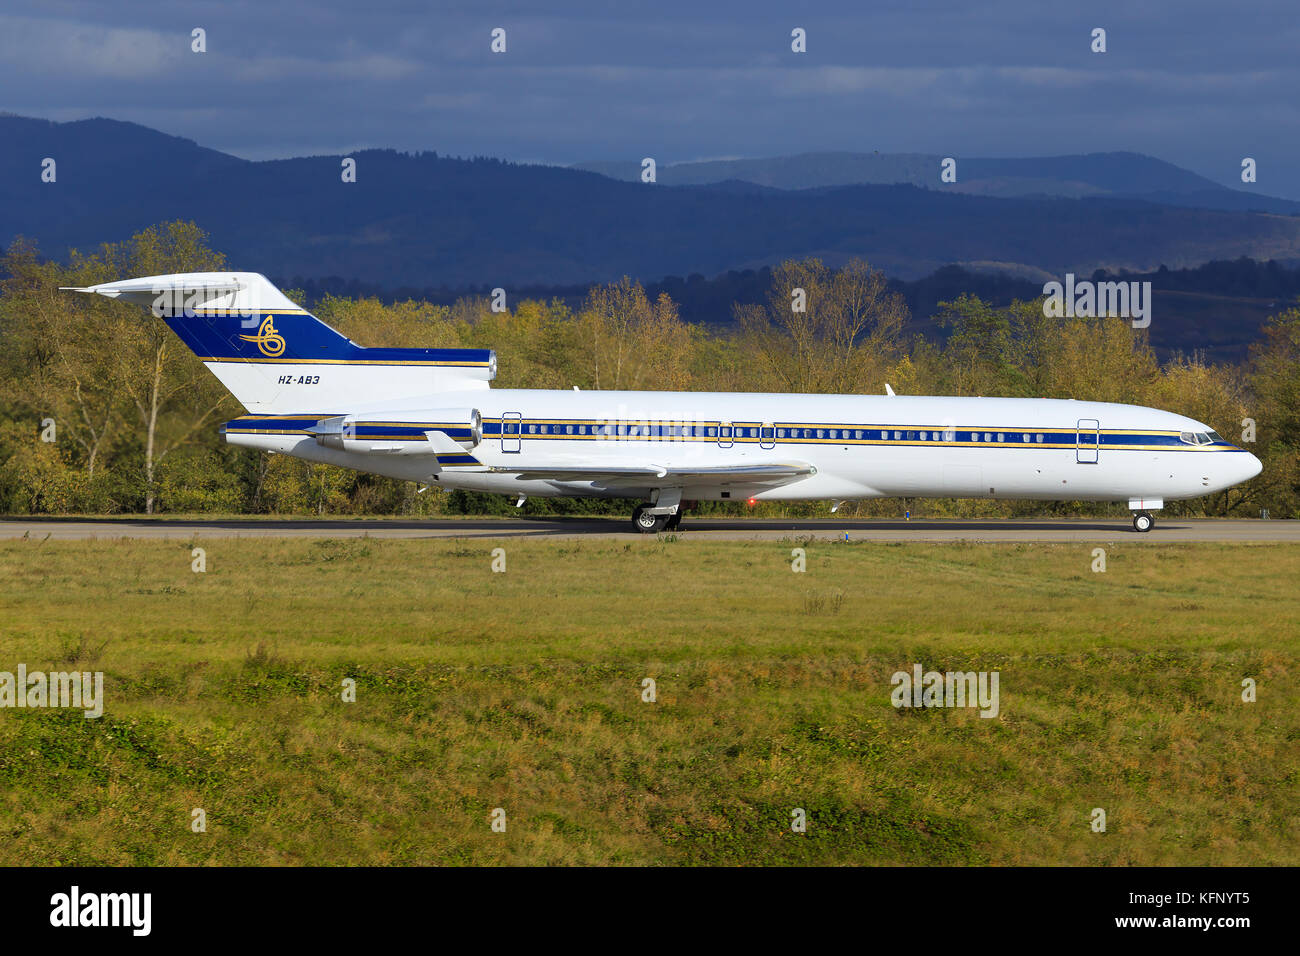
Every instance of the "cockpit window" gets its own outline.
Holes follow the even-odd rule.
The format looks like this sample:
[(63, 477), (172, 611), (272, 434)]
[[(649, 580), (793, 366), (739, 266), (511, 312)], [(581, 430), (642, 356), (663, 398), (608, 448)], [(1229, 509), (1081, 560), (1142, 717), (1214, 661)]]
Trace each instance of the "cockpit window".
[(1181, 432), (1179, 437), (1182, 442), (1193, 445), (1197, 443), (1194, 434), (1190, 432)]
[(1225, 440), (1218, 433), (1214, 431), (1207, 432), (1209, 439), (1210, 437), (1211, 442), (1224, 442)]
[(1185, 443), (1195, 445), (1208, 445), (1223, 440), (1216, 432), (1203, 432), (1199, 433), (1183, 432), (1180, 435), (1180, 440)]

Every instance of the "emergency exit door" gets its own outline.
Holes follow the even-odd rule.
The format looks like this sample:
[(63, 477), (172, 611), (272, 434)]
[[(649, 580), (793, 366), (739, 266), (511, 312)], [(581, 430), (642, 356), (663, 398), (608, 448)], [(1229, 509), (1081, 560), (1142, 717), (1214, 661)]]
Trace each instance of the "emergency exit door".
[(501, 420), (501, 453), (518, 453), (521, 449), (522, 423), (522, 415), (518, 412), (503, 412)]

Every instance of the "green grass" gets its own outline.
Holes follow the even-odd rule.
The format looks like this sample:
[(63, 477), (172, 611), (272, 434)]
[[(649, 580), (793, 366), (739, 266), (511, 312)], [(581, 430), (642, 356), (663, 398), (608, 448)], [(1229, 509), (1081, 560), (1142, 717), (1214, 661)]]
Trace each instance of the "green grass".
[[(672, 537), (634, 541), (205, 539), (207, 573), (191, 572), (190, 542), (0, 542), (0, 668), (104, 670), (106, 713), (98, 721), (60, 710), (0, 710), (0, 864), (328, 864), (522, 863), (711, 864), (1299, 864), (1300, 547), (1288, 545), (1109, 545), (1106, 573), (1091, 573), (1092, 545), (971, 545), (697, 541)], [(919, 661), (929, 670), (999, 670), (1002, 714), (993, 721), (965, 709), (894, 709), (889, 676)], [(791, 573), (791, 547), (807, 547), (808, 573)], [(789, 832), (792, 808), (807, 811), (808, 833)], [(1242, 677), (1258, 680), (1258, 702), (1241, 702)], [(490, 572), (492, 548), (507, 549), (507, 573)], [(1092, 808), (1107, 810), (1107, 833), (1090, 831)], [(190, 832), (194, 807), (207, 811), (207, 833)], [(489, 815), (504, 807), (508, 831), (492, 833)], [(340, 700), (343, 679), (356, 679), (357, 702)], [(645, 677), (657, 681), (657, 702), (640, 700)]]

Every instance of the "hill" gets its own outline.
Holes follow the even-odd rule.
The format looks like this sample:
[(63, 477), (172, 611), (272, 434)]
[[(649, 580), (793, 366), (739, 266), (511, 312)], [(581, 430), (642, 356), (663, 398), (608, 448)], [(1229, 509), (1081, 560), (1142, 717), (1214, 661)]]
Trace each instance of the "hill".
[[(745, 184), (783, 190), (823, 189), (849, 185), (904, 183), (933, 190), (998, 197), (1123, 198), (1196, 208), (1254, 210), (1290, 215), (1300, 214), (1300, 203), (1241, 189), (1231, 189), (1170, 163), (1141, 154), (1122, 152), (1025, 158), (958, 158), (958, 182), (945, 185), (938, 180), (943, 158), (936, 154), (891, 154), (839, 152), (815, 152), (781, 157), (677, 163), (657, 167), (657, 181), (666, 185), (698, 185)], [(574, 167), (626, 181), (640, 181), (640, 160), (585, 162)]]
[[(1300, 217), (1163, 204), (1128, 198), (999, 197), (923, 189), (911, 184), (866, 184), (793, 191), (725, 183), (677, 186), (620, 181), (586, 170), (378, 150), (356, 152), (357, 182), (341, 182), (339, 155), (249, 162), (138, 125), (102, 119), (63, 123), (0, 115), (0, 242), (24, 235), (37, 239), (45, 253), (61, 257), (72, 247), (89, 248), (163, 220), (181, 218), (197, 221), (235, 266), (278, 275), (341, 275), (386, 286), (547, 285), (605, 281), (625, 274), (645, 278), (756, 268), (792, 257), (819, 256), (834, 265), (860, 255), (896, 277), (912, 280), (951, 263), (995, 262), (1030, 274), (1193, 266), (1214, 258), (1300, 258)], [(40, 181), (44, 157), (58, 161), (56, 182)], [(1192, 192), (1206, 182), (1182, 177), (1176, 183)]]

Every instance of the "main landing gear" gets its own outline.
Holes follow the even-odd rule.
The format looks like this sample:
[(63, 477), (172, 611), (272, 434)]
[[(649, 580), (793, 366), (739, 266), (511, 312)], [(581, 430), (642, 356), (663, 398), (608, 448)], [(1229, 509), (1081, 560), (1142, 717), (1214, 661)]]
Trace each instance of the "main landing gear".
[(647, 534), (663, 531), (674, 531), (679, 527), (681, 520), (680, 505), (674, 514), (655, 514), (651, 512), (652, 504), (641, 504), (635, 508), (632, 518), (632, 522), (636, 531)]
[(1154, 517), (1149, 511), (1137, 511), (1133, 517), (1133, 526), (1135, 531), (1140, 532), (1149, 532), (1154, 525)]
[(633, 512), (632, 520), (635, 530), (642, 533), (654, 533), (664, 529), (669, 516), (652, 514), (647, 509), (648, 505), (638, 505)]

